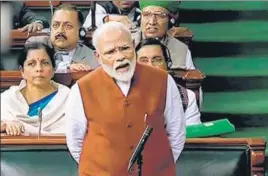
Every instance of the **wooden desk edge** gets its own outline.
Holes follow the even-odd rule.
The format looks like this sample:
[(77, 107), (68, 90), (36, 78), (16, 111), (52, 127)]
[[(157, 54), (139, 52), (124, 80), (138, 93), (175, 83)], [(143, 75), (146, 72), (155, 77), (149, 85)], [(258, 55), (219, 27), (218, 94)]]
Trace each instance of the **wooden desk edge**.
[(1, 145), (66, 145), (66, 139), (64, 135), (54, 136), (40, 136), (39, 140), (38, 137), (39, 136), (12, 136), (2, 135), (1, 133)]
[(261, 138), (222, 138), (216, 137), (214, 138), (192, 138), (186, 139), (186, 144), (214, 144), (212, 143), (219, 144), (246, 144), (250, 146), (265, 146), (265, 140)]
[[(65, 136), (61, 135), (57, 136), (41, 136), (38, 140), (38, 136), (9, 136), (1, 134), (1, 143), (2, 145), (11, 144), (17, 145), (30, 144), (34, 144), (38, 145), (49, 144), (47, 145), (54, 144), (66, 144), (66, 140)], [(189, 138), (191, 139), (186, 139), (186, 145), (189, 144), (217, 144), (236, 145), (248, 145), (252, 147), (258, 147), (265, 148), (265, 141), (261, 138)]]

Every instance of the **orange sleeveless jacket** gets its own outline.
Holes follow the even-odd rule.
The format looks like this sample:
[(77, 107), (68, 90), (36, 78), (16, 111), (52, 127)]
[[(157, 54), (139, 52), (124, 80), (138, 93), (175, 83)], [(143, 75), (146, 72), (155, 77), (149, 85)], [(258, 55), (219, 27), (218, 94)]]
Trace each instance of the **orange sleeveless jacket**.
[[(78, 85), (81, 93), (85, 113), (88, 123), (88, 129), (84, 139), (79, 165), (79, 176), (125, 176), (129, 175), (126, 173), (128, 161), (144, 130), (146, 125), (149, 124), (153, 127), (153, 131), (145, 146), (143, 153), (143, 175), (148, 176), (175, 176), (175, 166), (167, 135), (164, 126), (164, 115), (167, 81), (167, 73), (161, 70), (138, 64), (137, 64), (129, 92), (126, 98), (113, 79), (104, 72), (102, 68), (95, 70), (78, 81)], [(145, 113), (148, 113), (146, 123), (144, 117)], [(133, 172), (132, 176), (138, 174)]]

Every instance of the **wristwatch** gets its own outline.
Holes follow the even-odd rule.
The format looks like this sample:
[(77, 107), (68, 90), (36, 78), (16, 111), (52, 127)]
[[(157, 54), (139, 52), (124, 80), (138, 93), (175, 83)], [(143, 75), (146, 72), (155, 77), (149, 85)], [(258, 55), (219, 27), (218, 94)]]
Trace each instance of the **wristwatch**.
[(43, 25), (43, 22), (40, 20), (36, 20), (32, 22), (34, 22), (39, 23)]

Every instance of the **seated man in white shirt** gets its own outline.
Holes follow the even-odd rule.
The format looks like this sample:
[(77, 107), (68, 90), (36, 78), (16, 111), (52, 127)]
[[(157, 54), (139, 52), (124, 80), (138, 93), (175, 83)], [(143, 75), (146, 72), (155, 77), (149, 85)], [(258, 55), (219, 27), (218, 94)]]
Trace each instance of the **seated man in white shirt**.
[(109, 22), (100, 26), (93, 35), (93, 44), (96, 49), (95, 55), (101, 66), (97, 69), (82, 78), (72, 87), (66, 107), (67, 124), (66, 133), (67, 145), (72, 155), (79, 164), (79, 176), (94, 175), (126, 175), (128, 162), (146, 126), (149, 125), (154, 129), (143, 150), (143, 158), (145, 162), (143, 164), (143, 175), (176, 176), (175, 164), (183, 149), (185, 141), (185, 119), (182, 106), (181, 98), (175, 82), (167, 72), (144, 65), (136, 62), (136, 54), (131, 35), (129, 30), (122, 24), (118, 22)]
[(87, 71), (91, 69), (94, 69), (99, 66), (98, 62), (94, 58), (93, 50), (83, 44), (79, 43), (79, 36), (80, 28), (83, 23), (83, 18), (82, 13), (78, 11), (74, 5), (67, 4), (63, 4), (56, 8), (53, 15), (51, 23), (50, 32), (50, 36), (34, 36), (29, 38), (26, 42), (26, 44), (30, 42), (41, 42), (55, 49), (56, 53), (55, 57), (56, 65), (56, 72), (65, 72), (72, 71), (70, 72), (83, 71)]
[[(146, 39), (142, 41), (141, 41), (136, 48), (137, 56), (137, 62), (155, 67), (163, 70), (167, 70), (172, 66), (172, 62), (168, 48), (158, 40), (156, 39)], [(200, 118), (200, 114), (199, 109), (197, 105), (197, 101), (194, 92), (179, 85), (178, 84), (178, 89), (179, 89), (182, 100), (186, 121), (186, 125), (192, 125), (199, 124), (201, 123)]]

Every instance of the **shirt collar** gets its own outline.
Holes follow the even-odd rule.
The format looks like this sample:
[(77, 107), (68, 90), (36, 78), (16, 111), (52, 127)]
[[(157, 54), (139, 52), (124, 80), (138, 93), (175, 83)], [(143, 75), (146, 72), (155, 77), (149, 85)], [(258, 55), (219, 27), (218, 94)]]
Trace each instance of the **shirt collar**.
[(74, 48), (74, 49), (68, 52), (64, 51), (55, 51), (58, 53), (62, 53), (63, 57), (64, 56), (74, 57), (73, 56), (76, 50), (76, 48)]
[(69, 57), (71, 57), (72, 58), (76, 50), (76, 48), (72, 50), (68, 53)]

